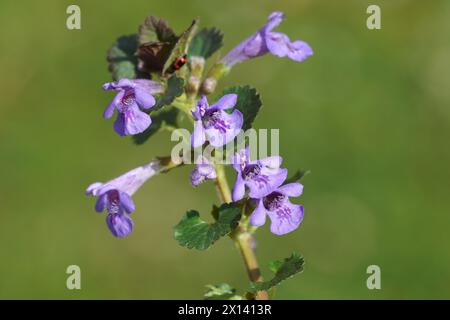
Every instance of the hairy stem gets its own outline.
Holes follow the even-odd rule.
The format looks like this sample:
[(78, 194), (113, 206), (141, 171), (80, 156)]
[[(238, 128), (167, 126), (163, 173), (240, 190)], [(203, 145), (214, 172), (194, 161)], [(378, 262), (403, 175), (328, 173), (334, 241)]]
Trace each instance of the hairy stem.
[(223, 165), (217, 163), (215, 167), (217, 175), (217, 179), (215, 180), (217, 192), (221, 202), (226, 203), (231, 203), (232, 199), (230, 190), (227, 179), (226, 180), (225, 171)]
[[(233, 240), (240, 251), (243, 258), (248, 275), (251, 282), (262, 282), (263, 280), (258, 264), (258, 262), (253, 248), (254, 238), (252, 234), (248, 230), (247, 223), (240, 223), (234, 232), (230, 236)], [(225, 203), (229, 203), (232, 202), (230, 189), (226, 178), (224, 169), (222, 165), (216, 165), (217, 178), (216, 181), (216, 187), (220, 200)], [(269, 298), (266, 291), (258, 291), (256, 295), (256, 299), (261, 300), (268, 300)]]

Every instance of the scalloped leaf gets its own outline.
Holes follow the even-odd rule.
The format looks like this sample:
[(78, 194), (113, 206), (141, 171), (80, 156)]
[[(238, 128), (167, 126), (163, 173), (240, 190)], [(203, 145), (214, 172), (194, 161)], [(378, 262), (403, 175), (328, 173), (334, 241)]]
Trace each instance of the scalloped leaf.
[(290, 257), (280, 261), (275, 261), (270, 263), (270, 269), (275, 272), (275, 276), (269, 281), (252, 283), (251, 288), (254, 291), (267, 291), (276, 286), (283, 281), (294, 276), (296, 274), (303, 271), (304, 264), (304, 260), (302, 256), (298, 253), (294, 252)]
[(138, 71), (137, 67), (138, 63), (137, 56), (136, 58), (135, 53), (138, 45), (137, 34), (122, 36), (117, 39), (117, 40), (108, 51), (107, 56), (107, 61), (110, 63), (108, 68), (111, 73), (114, 80), (117, 81), (123, 78), (135, 79), (138, 75)]
[(229, 233), (237, 227), (241, 216), (241, 210), (236, 204), (230, 203), (232, 204), (222, 204), (217, 210), (217, 219), (214, 223), (210, 224), (201, 219), (198, 211), (192, 210), (188, 211), (182, 219), (174, 228), (174, 237), (180, 245), (189, 249), (206, 250), (221, 237), (222, 237)]
[(221, 96), (227, 94), (234, 93), (238, 95), (237, 102), (235, 108), (242, 112), (244, 119), (243, 128), (241, 129), (246, 130), (252, 127), (252, 124), (262, 106), (262, 102), (259, 94), (256, 89), (251, 87), (247, 85), (248, 86), (236, 86), (227, 88), (223, 91)]
[(165, 19), (152, 16), (147, 16), (143, 24), (139, 26), (139, 44), (142, 44), (150, 42), (170, 42), (175, 43), (178, 38), (173, 30), (169, 26)]
[(200, 56), (206, 59), (208, 58), (221, 48), (223, 44), (223, 35), (219, 29), (213, 28), (204, 28), (198, 32), (193, 38), (189, 46), (188, 56)]

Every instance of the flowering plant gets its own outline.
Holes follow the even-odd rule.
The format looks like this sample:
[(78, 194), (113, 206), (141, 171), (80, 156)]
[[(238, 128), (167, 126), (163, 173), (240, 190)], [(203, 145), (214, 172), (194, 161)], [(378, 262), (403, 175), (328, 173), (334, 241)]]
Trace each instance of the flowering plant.
[[(214, 28), (197, 31), (199, 20), (195, 19), (185, 31), (178, 35), (170, 28), (165, 20), (149, 16), (140, 27), (138, 34), (120, 37), (108, 52), (109, 69), (114, 81), (103, 84), (103, 90), (117, 91), (111, 102), (104, 111), (103, 117), (107, 119), (117, 114), (113, 127), (118, 136), (132, 136), (136, 144), (142, 144), (159, 130), (169, 130), (174, 135), (187, 124), (191, 127), (188, 146), (184, 145), (182, 159), (180, 152), (172, 150), (171, 156), (158, 157), (147, 164), (137, 167), (106, 183), (95, 182), (87, 188), (86, 194), (97, 198), (95, 208), (97, 212), (107, 211), (106, 221), (108, 228), (115, 237), (122, 238), (130, 235), (134, 227), (131, 215), (136, 209), (132, 196), (144, 183), (157, 174), (169, 171), (181, 165), (195, 164), (189, 178), (194, 187), (209, 180), (215, 183), (221, 204), (213, 206), (212, 213), (215, 223), (208, 224), (200, 218), (200, 213), (194, 210), (188, 211), (174, 228), (174, 237), (180, 245), (190, 249), (203, 250), (210, 248), (220, 237), (229, 236), (241, 252), (251, 283), (247, 293), (239, 295), (229, 284), (208, 285), (205, 299), (267, 299), (272, 297), (274, 287), (282, 281), (303, 270), (304, 261), (301, 255), (294, 253), (284, 260), (272, 262), (271, 266), (274, 276), (269, 282), (263, 280), (255, 254), (256, 242), (254, 238), (255, 230), (266, 223), (266, 215), (271, 219), (270, 230), (274, 235), (283, 235), (297, 229), (302, 222), (304, 209), (302, 205), (292, 203), (289, 199), (301, 196), (303, 188), (299, 181), (304, 173), (300, 172), (288, 179), (288, 169), (282, 167), (282, 158), (278, 155), (251, 159), (252, 144), (242, 132), (252, 128), (252, 123), (262, 105), (259, 95), (255, 89), (248, 86), (239, 86), (226, 89), (214, 99), (207, 96), (215, 92), (219, 80), (228, 73), (236, 64), (268, 53), (300, 62), (311, 56), (313, 52), (309, 45), (302, 41), (291, 41), (287, 35), (272, 30), (285, 19), (281, 11), (270, 14), (265, 25), (222, 57), (217, 59), (208, 72), (204, 73), (205, 63), (222, 45), (223, 34)], [(225, 164), (230, 164), (237, 174), (234, 187), (230, 190), (225, 174)]]

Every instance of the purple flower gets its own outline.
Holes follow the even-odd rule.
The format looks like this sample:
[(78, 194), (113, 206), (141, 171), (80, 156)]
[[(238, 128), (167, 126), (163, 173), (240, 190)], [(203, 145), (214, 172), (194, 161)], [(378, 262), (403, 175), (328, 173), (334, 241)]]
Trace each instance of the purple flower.
[(108, 182), (104, 183), (97, 182), (90, 185), (86, 190), (86, 194), (97, 197), (97, 201), (94, 208), (98, 212), (103, 212), (106, 208), (107, 214), (107, 225), (114, 236), (119, 237), (124, 237), (131, 233), (133, 226), (133, 222), (129, 215), (136, 209), (131, 197), (149, 178), (158, 173), (161, 168), (159, 161), (154, 161), (146, 165), (134, 169)]
[(235, 138), (241, 129), (243, 124), (243, 114), (238, 110), (234, 110), (231, 114), (223, 110), (225, 110), (233, 108), (237, 101), (237, 94), (227, 94), (222, 97), (214, 104), (210, 107), (205, 96), (200, 99), (195, 109), (192, 113), (195, 118), (194, 130), (191, 136), (191, 143), (194, 148), (202, 146), (207, 139), (213, 147), (220, 147), (226, 144)]
[(250, 162), (248, 146), (231, 158), (234, 169), (238, 172), (232, 195), (233, 201), (237, 201), (243, 198), (245, 193), (245, 186), (249, 187), (249, 197), (256, 199), (258, 199), (268, 195), (281, 185), (286, 180), (287, 174), (287, 169), (280, 169), (282, 158), (278, 156), (274, 156)]
[(158, 82), (142, 79), (132, 80), (126, 79), (122, 79), (117, 82), (111, 82), (103, 85), (103, 90), (114, 90), (118, 91), (112, 102), (108, 105), (103, 114), (103, 118), (111, 118), (116, 108), (118, 115), (114, 124), (114, 128), (117, 133), (122, 136), (138, 134), (142, 132), (149, 127), (151, 123), (151, 117), (140, 109), (149, 109), (154, 106), (156, 102), (153, 94), (158, 93), (163, 91), (163, 87)]
[(271, 220), (271, 224), (270, 228), (271, 232), (278, 235), (282, 235), (294, 231), (301, 224), (304, 214), (304, 209), (302, 205), (297, 205), (290, 202), (289, 197), (297, 197), (302, 194), (303, 186), (299, 183), (291, 183), (282, 186), (264, 197), (256, 200), (258, 205), (250, 217), (250, 223), (255, 226), (261, 226), (265, 224), (266, 216), (267, 214)]
[(209, 180), (216, 179), (217, 175), (215, 170), (213, 166), (211, 165), (207, 159), (203, 157), (199, 157), (199, 160), (196, 162), (196, 166), (192, 171), (190, 175), (190, 179), (191, 183), (193, 186), (197, 186), (202, 183), (206, 180)]
[(284, 18), (284, 14), (281, 12), (273, 12), (268, 18), (266, 25), (262, 27), (259, 31), (242, 42), (221, 59), (226, 66), (230, 67), (237, 63), (263, 55), (269, 52), (279, 57), (286, 57), (299, 62), (303, 61), (313, 54), (311, 47), (305, 41), (297, 41), (291, 42), (288, 36), (282, 33), (276, 32), (272, 32), (272, 30), (281, 23)]

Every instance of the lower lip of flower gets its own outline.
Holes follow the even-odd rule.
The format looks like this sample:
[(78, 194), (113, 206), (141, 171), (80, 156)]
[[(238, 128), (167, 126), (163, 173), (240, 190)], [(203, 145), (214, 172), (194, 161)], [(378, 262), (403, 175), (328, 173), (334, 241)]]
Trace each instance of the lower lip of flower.
[(222, 133), (226, 133), (226, 130), (231, 128), (229, 124), (220, 117), (220, 111), (215, 110), (209, 113), (207, 112), (204, 117), (203, 122), (206, 128), (210, 128), (213, 127), (218, 130)]
[(135, 95), (133, 90), (131, 89), (126, 89), (122, 98), (121, 101), (123, 105), (128, 107), (129, 106), (135, 101)]
[(286, 196), (278, 192), (272, 192), (272, 193), (265, 197), (264, 196), (263, 203), (264, 205), (267, 210), (272, 211), (279, 209), (282, 205), (286, 197)]

